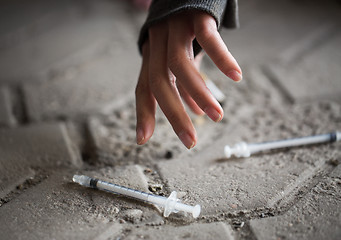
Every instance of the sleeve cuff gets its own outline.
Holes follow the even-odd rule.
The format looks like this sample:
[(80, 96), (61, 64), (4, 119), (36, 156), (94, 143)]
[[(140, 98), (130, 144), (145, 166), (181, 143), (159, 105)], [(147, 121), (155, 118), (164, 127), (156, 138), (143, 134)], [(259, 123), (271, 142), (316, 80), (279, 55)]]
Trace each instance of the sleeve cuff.
[[(148, 38), (148, 31), (149, 27), (156, 23), (165, 19), (171, 15), (177, 13), (188, 10), (200, 10), (206, 12), (212, 16), (216, 21), (218, 29), (223, 25), (225, 27), (236, 27), (238, 22), (236, 11), (237, 11), (237, 0), (174, 0), (154, 0), (151, 5), (148, 16), (144, 24), (141, 29), (138, 41), (138, 45), (140, 53), (142, 53), (142, 48), (143, 44)], [(194, 43), (194, 49), (195, 53), (200, 51), (200, 47), (196, 41)], [(228, 16), (225, 14), (228, 13)]]

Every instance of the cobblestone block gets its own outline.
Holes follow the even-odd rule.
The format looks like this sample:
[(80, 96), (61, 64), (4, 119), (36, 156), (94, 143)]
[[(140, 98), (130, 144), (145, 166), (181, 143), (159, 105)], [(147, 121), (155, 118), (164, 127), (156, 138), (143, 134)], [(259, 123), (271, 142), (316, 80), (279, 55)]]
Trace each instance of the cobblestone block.
[[(86, 44), (78, 46), (78, 42), (73, 40), (70, 42), (77, 44), (77, 48), (73, 48), (72, 52), (66, 56), (54, 61), (52, 65), (47, 68), (46, 74), (43, 74), (45, 81), (38, 84), (26, 84), (23, 88), (27, 110), (29, 120), (35, 121), (50, 118), (87, 115), (100, 112), (108, 106), (112, 104), (127, 98), (128, 91), (132, 97), (138, 74), (141, 59), (137, 50), (136, 43), (137, 34), (135, 21), (134, 17), (128, 18), (131, 20), (123, 21), (117, 21), (117, 19), (124, 19), (131, 13), (127, 9), (127, 3), (120, 2), (117, 6), (108, 3), (107, 8), (103, 7), (103, 3), (93, 6), (96, 11), (95, 19), (88, 19), (90, 26), (84, 23), (84, 29), (79, 29), (80, 32), (84, 30), (84, 34), (91, 34), (91, 38), (79, 36), (86, 39)], [(96, 31), (102, 31), (98, 33), (91, 31), (92, 24)]]
[(259, 211), (271, 212), (284, 200), (308, 181), (318, 170), (323, 169), (326, 163), (340, 154), (339, 143), (306, 147), (255, 155), (249, 158), (225, 160), (223, 150), (226, 144), (232, 145), (240, 141), (253, 142), (260, 142), (285, 138), (310, 135), (318, 133), (331, 132), (339, 126), (341, 118), (341, 110), (339, 105), (331, 103), (296, 106), (293, 110), (289, 108), (281, 109), (271, 108), (254, 110), (253, 114), (244, 116), (244, 118), (239, 119), (239, 123), (226, 128), (221, 138), (214, 141), (198, 154), (185, 158), (179, 158), (174, 160), (161, 162), (156, 165), (161, 178), (167, 183), (169, 191), (175, 190), (188, 193), (183, 200), (191, 204), (198, 203), (202, 205), (202, 215), (229, 214), (233, 216), (248, 215), (258, 215)]
[(266, 106), (276, 104), (285, 104), (285, 99), (276, 89), (258, 67), (247, 67), (245, 70), (245, 78), (242, 82), (237, 84), (228, 79), (215, 69), (209, 60), (206, 57), (203, 66), (203, 70), (208, 76), (222, 91), (226, 95), (226, 99), (222, 103), (225, 112), (225, 116), (221, 123), (214, 123), (206, 117), (197, 117), (188, 110), (197, 131), (198, 141), (197, 145), (193, 150), (189, 151), (185, 148), (174, 133), (168, 121), (163, 115), (161, 111), (157, 111), (157, 120), (154, 134), (148, 143), (142, 147), (135, 144), (135, 126), (136, 122), (135, 111), (135, 105), (132, 100), (117, 105), (106, 109), (104, 114), (90, 117), (88, 121), (88, 127), (95, 155), (92, 159), (98, 164), (119, 164), (129, 162), (141, 164), (151, 163), (155, 160), (159, 161), (172, 159), (181, 156), (193, 155), (205, 148), (207, 144), (221, 137), (227, 127), (231, 124), (235, 123), (240, 118), (252, 112), (251, 106)]
[(128, 162), (142, 164), (149, 164), (156, 159), (169, 159), (184, 152), (184, 148), (173, 133), (172, 135), (172, 130), (165, 118), (158, 114), (159, 119), (157, 124), (158, 126), (152, 139), (144, 146), (137, 146), (135, 139), (135, 124), (136, 120), (135, 115), (135, 105), (131, 102), (130, 102), (106, 115), (91, 117), (88, 122), (88, 126), (94, 150), (93, 154), (95, 154), (92, 160), (94, 164), (117, 165), (125, 164)]
[(16, 122), (15, 118), (12, 111), (12, 106), (10, 93), (8, 89), (9, 88), (1, 87), (0, 88), (0, 127), (4, 126), (7, 127), (14, 126)]
[[(78, 66), (70, 68), (63, 74), (54, 81), (38, 85), (29, 84), (24, 87), (25, 99), (27, 106), (27, 110), (29, 119), (34, 121), (62, 116), (76, 116), (98, 112), (107, 105), (126, 97), (126, 92), (131, 92), (132, 95), (138, 72), (138, 67), (140, 60), (136, 52), (129, 55), (124, 47), (114, 51), (113, 55), (108, 52), (97, 58), (90, 59)], [(128, 54), (126, 59), (117, 63), (117, 59), (126, 54)]]
[(313, 49), (307, 52), (296, 61), (290, 60), (286, 63), (270, 65), (268, 67), (285, 92), (296, 102), (304, 102), (320, 100), (333, 100), (341, 103), (341, 82), (339, 78), (341, 74), (340, 66), (341, 60), (341, 56), (339, 52), (335, 50), (341, 40), (341, 31), (338, 31), (326, 39)]
[[(334, 178), (326, 177), (319, 183), (297, 203), (285, 213), (279, 216), (261, 219), (255, 219), (250, 221), (251, 228), (257, 239), (313, 239), (339, 239), (341, 235), (341, 214), (339, 210), (341, 205), (341, 182), (340, 178)], [(332, 176), (336, 173), (333, 171)]]
[[(34, 24), (39, 24), (38, 21), (43, 17), (52, 13), (53, 12), (60, 12), (60, 10), (66, 6), (66, 1), (61, 0), (58, 3), (50, 0), (43, 1), (39, 0), (34, 0), (31, 5), (27, 5), (25, 2), (17, 1), (5, 1), (7, 0), (1, 2), (0, 16), (1, 20), (0, 27), (0, 39), (6, 37), (8, 33), (16, 32), (26, 26), (28, 28), (27, 31), (31, 30), (31, 33), (36, 33), (34, 30), (40, 29)], [(5, 45), (0, 44), (0, 48)], [(33, 22), (34, 26), (31, 25)], [(15, 38), (11, 40), (16, 40)], [(41, 24), (45, 23), (40, 23)]]
[(234, 236), (233, 231), (230, 226), (226, 224), (221, 222), (215, 223), (207, 223), (209, 224), (201, 223), (196, 223), (186, 226), (177, 227), (166, 225), (168, 226), (156, 227), (145, 227), (132, 229), (132, 231), (127, 235), (125, 239), (133, 240), (136, 239), (199, 239), (197, 240), (205, 239), (218, 239), (231, 240), (235, 239)]
[[(51, 76), (55, 74), (55, 67), (59, 65), (73, 55), (90, 47), (96, 42), (106, 39), (110, 39), (112, 43), (117, 43), (122, 46), (126, 46), (129, 41), (133, 43), (128, 47), (137, 55), (136, 39), (138, 34), (136, 30), (135, 15), (131, 15), (130, 9), (128, 3), (122, 2), (115, 2), (99, 1), (95, 3), (91, 1), (84, 1), (80, 3), (77, 1), (72, 2), (68, 1), (62, 1), (57, 4), (50, 4), (51, 9), (58, 5), (59, 11), (57, 15), (58, 21), (51, 21), (51, 26), (45, 31), (27, 38), (3, 49), (0, 58), (0, 69), (1, 73), (0, 82), (12, 84), (18, 83), (37, 82), (51, 80)], [(118, 60), (124, 55), (129, 53), (125, 52), (119, 55)], [(33, 9), (29, 8), (28, 11), (38, 8), (39, 4)], [(47, 7), (48, 3), (41, 6)], [(133, 36), (126, 39), (127, 35)], [(26, 23), (28, 29), (30, 23)], [(77, 59), (81, 62), (85, 59)], [(51, 18), (56, 18), (54, 14)], [(140, 58), (136, 56), (137, 60)]]
[[(117, 212), (112, 200), (107, 193), (101, 194), (100, 192), (84, 188), (78, 185), (71, 183), (72, 173), (70, 172), (60, 172), (51, 176), (46, 180), (39, 184), (25, 191), (18, 197), (3, 205), (0, 209), (0, 227), (2, 235), (5, 239), (105, 239), (119, 235), (122, 227), (118, 222), (113, 220)], [(97, 205), (92, 198), (93, 195), (100, 195), (104, 200), (100, 201), (101, 205)]]
[[(334, 170), (331, 174), (330, 177), (339, 178), (341, 178), (341, 166), (340, 161), (339, 164)], [(340, 156), (338, 156), (338, 160), (339, 162), (340, 160)]]
[(4, 196), (25, 180), (34, 175), (35, 170), (40, 169), (48, 169), (62, 167), (71, 167), (80, 166), (81, 164), (79, 156), (71, 150), (68, 136), (64, 124), (43, 124), (41, 125), (34, 125), (12, 129), (0, 129), (0, 152), (1, 156), (0, 163), (0, 197)]
[(284, 104), (288, 104), (286, 98), (278, 88), (271, 81), (261, 67), (251, 64), (245, 65), (243, 68), (243, 80), (237, 83), (232, 81), (219, 71), (213, 63), (208, 57), (205, 57), (202, 66), (203, 72), (207, 74), (210, 79), (215, 82), (218, 87), (225, 94), (226, 98), (223, 103), (223, 107), (225, 112), (225, 120), (232, 122), (236, 115), (244, 115), (252, 109), (251, 106), (261, 106), (266, 107), (269, 105)]
[(160, 225), (164, 224), (160, 212), (150, 204), (128, 198), (123, 196), (92, 189), (81, 186), (72, 182), (72, 178), (73, 174), (82, 174), (142, 191), (148, 192), (148, 184), (149, 180), (144, 173), (145, 168), (138, 165), (115, 167), (116, 168), (108, 167), (91, 170), (61, 170), (52, 174), (46, 179), (24, 191), (17, 197), (2, 205), (0, 209), (0, 230), (7, 239), (45, 239), (49, 238), (58, 239), (102, 239), (115, 238), (121, 236), (124, 228), (129, 228), (130, 223), (139, 224), (140, 226), (149, 225)]
[[(321, 26), (327, 23), (332, 24), (340, 21), (339, 6), (336, 2), (331, 1), (321, 6), (313, 2), (297, 2), (290, 4), (284, 0), (273, 2), (265, 0), (266, 1), (240, 3), (240, 20), (241, 24), (239, 29), (231, 31), (222, 30), (222, 35), (230, 50), (242, 66), (246, 63), (254, 63), (258, 64), (267, 62), (272, 60), (278, 58), (280, 54), (297, 41), (301, 40)], [(307, 39), (305, 44), (309, 44), (309, 39)]]

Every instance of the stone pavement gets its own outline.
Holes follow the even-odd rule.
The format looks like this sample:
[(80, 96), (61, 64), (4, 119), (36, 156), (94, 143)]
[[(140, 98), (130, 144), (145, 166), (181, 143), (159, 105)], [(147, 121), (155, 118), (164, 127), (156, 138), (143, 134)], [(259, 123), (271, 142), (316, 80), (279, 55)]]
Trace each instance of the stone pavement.
[[(213, 123), (206, 117), (191, 116), (196, 127), (199, 141), (196, 147), (189, 151), (178, 140), (167, 121), (158, 109), (157, 128), (151, 140), (143, 147), (135, 145), (135, 116), (134, 89), (141, 61), (136, 44), (137, 34), (146, 14), (132, 6), (130, 1), (116, 0), (91, 1), (87, 0), (35, 0), (29, 4), (22, 0), (0, 2), (0, 225), (1, 239), (260, 239), (341, 239), (341, 144), (337, 143), (300, 147), (265, 153), (242, 159), (225, 159), (223, 153), (223, 146), (241, 141), (257, 142), (325, 133), (341, 129), (341, 29), (340, 1), (292, 1), (278, 0), (240, 1), (241, 28), (237, 30), (221, 30), (222, 36), (243, 69), (244, 80), (237, 84), (225, 78), (206, 56), (202, 69), (226, 95), (224, 105), (225, 117), (221, 123)], [(165, 218), (158, 207), (121, 196), (82, 187), (71, 182), (73, 174), (84, 174), (166, 197), (175, 189), (185, 204), (201, 204), (202, 211), (198, 219), (180, 212)]]

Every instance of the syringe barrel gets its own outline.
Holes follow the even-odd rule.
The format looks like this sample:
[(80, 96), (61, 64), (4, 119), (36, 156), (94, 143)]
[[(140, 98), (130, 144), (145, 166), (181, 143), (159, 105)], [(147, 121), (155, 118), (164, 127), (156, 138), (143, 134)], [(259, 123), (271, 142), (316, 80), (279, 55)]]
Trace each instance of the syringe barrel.
[(74, 175), (73, 180), (73, 181), (78, 183), (84, 186), (89, 187), (95, 188), (106, 191), (127, 196), (133, 198), (152, 203), (164, 207), (167, 198), (165, 197), (154, 195), (137, 190), (110, 183), (96, 179), (91, 178), (87, 176), (81, 175)]
[(174, 212), (183, 211), (192, 213), (193, 217), (198, 217), (200, 213), (201, 209), (199, 205), (193, 206), (195, 207), (190, 206), (180, 203), (176, 197), (176, 193), (174, 190), (168, 198), (147, 193), (137, 190), (125, 187), (111, 183), (92, 178), (82, 175), (73, 175), (73, 181), (80, 184), (84, 186), (106, 191), (114, 193), (123, 195), (129, 197), (158, 205), (164, 208), (164, 216), (168, 217), (170, 213)]
[[(178, 203), (176, 199), (171, 199), (171, 201), (167, 198), (160, 196), (150, 194), (136, 190), (125, 187), (110, 183), (99, 180), (97, 180), (96, 188), (124, 195), (133, 198), (158, 205), (164, 208), (166, 208), (168, 203), (168, 205), (170, 212), (174, 212), (183, 211), (190, 213), (196, 218), (200, 213), (200, 207), (199, 205), (195, 206), (192, 206), (184, 204), (179, 202)], [(174, 201), (174, 208), (172, 208), (172, 204)]]
[(103, 190), (112, 192), (130, 197), (144, 201), (148, 201), (148, 198), (149, 194), (136, 190), (125, 187), (99, 180), (96, 185), (98, 189), (102, 189)]
[(251, 154), (261, 151), (272, 150), (270, 149), (275, 149), (305, 145), (315, 144), (319, 143), (328, 142), (333, 140), (333, 138), (337, 138), (335, 133), (329, 133), (331, 134), (326, 134), (297, 138), (275, 141), (266, 142), (258, 144), (248, 144), (248, 147)]
[(167, 198), (165, 197), (154, 195), (149, 194), (147, 201), (151, 203), (155, 204), (159, 206), (164, 207), (167, 200)]

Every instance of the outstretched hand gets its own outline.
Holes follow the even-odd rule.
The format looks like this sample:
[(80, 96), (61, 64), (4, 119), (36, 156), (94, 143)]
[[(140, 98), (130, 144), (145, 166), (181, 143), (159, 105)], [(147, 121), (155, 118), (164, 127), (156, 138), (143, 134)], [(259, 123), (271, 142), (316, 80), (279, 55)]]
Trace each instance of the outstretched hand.
[(220, 105), (207, 88), (198, 70), (194, 61), (193, 47), (192, 43), (195, 38), (203, 49), (223, 73), (234, 81), (240, 81), (242, 77), (241, 70), (238, 64), (227, 48), (218, 31), (215, 19), (210, 15), (202, 11), (192, 10), (176, 14), (165, 20), (154, 25), (149, 28), (149, 38), (144, 44), (142, 50), (142, 66), (135, 93), (136, 97), (136, 113), (137, 117), (136, 136), (137, 143), (141, 145), (147, 142), (153, 134), (155, 125), (155, 120), (156, 102), (158, 104), (172, 126), (175, 132), (184, 145), (189, 149), (195, 146), (197, 139), (196, 132), (190, 118), (186, 112), (183, 104), (181, 98), (186, 102), (193, 112), (200, 115), (206, 113), (213, 121), (218, 122), (223, 118), (223, 110)]

